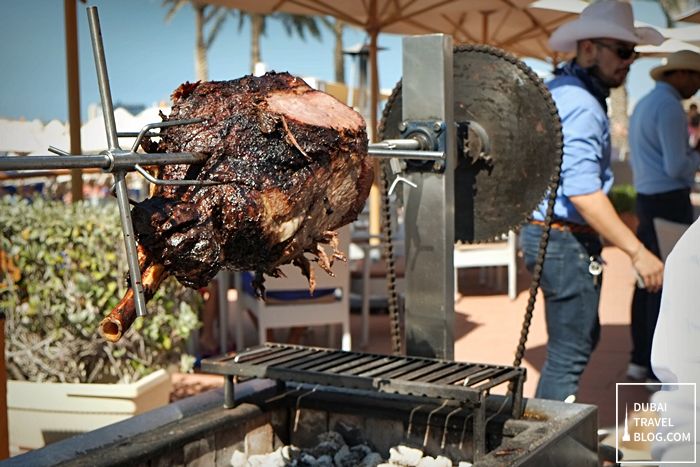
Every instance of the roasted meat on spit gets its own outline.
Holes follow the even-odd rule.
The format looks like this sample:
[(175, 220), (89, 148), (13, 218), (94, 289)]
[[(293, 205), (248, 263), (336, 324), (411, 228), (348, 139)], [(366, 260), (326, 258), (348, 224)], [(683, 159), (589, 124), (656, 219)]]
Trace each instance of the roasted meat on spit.
[[(260, 296), (264, 296), (263, 273), (278, 278), (280, 265), (294, 263), (308, 279), (311, 291), (314, 287), (314, 272), (309, 259), (331, 274), (332, 258), (345, 258), (337, 249), (336, 229), (355, 220), (364, 205), (374, 178), (364, 121), (359, 114), (327, 94), (312, 89), (302, 80), (285, 73), (269, 73), (261, 77), (250, 76), (226, 82), (185, 83), (174, 92), (172, 112), (164, 120), (203, 118), (203, 123), (162, 129), (162, 142), (145, 144), (146, 151), (203, 153), (211, 155), (204, 165), (174, 165), (151, 169), (159, 179), (170, 180), (194, 179), (216, 181), (217, 185), (180, 185), (154, 186), (150, 198), (134, 206), (132, 217), (138, 245), (139, 261), (146, 300), (151, 298), (165, 277), (172, 274), (185, 286), (195, 288), (206, 286), (221, 269), (255, 272), (254, 288)], [(104, 337), (116, 342), (136, 318), (133, 292), (130, 288), (122, 301), (101, 323), (100, 330)], [(334, 251), (329, 258), (321, 244), (329, 244)]]

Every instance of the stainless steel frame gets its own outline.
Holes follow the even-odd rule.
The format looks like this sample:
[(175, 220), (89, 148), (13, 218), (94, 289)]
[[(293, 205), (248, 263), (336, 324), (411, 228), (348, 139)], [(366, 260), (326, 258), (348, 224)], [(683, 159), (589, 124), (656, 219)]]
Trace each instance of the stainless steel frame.
[(406, 327), (406, 353), (409, 355), (454, 360), (454, 272), (453, 263), (454, 241), (454, 171), (456, 163), (455, 132), (453, 113), (453, 45), (451, 35), (429, 35), (403, 38), (403, 122), (432, 122), (441, 125), (441, 149), (445, 154), (442, 170), (418, 171), (406, 175), (417, 187), (404, 189), (406, 267), (405, 271), (406, 291), (405, 311)]

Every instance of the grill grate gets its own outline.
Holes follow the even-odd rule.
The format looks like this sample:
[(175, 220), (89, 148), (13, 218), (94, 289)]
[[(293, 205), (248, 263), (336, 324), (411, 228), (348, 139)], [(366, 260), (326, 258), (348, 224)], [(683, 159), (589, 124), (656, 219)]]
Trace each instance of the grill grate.
[(330, 349), (267, 343), (238, 353), (227, 354), (202, 360), (202, 372), (226, 375), (225, 396), (225, 407), (234, 407), (234, 382), (242, 378), (266, 378), (280, 381), (329, 386), (358, 390), (455, 400), (473, 407), (473, 425), (475, 456), (485, 452), (485, 399), (489, 389), (508, 382), (512, 393), (512, 417), (521, 418), (523, 411), (523, 388), (526, 372), (524, 368), (450, 361), (420, 357), (400, 356), (352, 352)]

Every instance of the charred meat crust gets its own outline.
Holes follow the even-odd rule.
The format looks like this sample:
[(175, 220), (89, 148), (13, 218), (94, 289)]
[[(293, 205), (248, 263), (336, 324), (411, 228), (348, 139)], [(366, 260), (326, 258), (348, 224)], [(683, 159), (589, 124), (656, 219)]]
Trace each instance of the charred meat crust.
[[(153, 213), (149, 223), (141, 214), (134, 213), (139, 241), (152, 248), (154, 257), (161, 257), (169, 270), (183, 284), (192, 287), (205, 286), (221, 268), (258, 271), (270, 274), (305, 251), (315, 254), (317, 242), (324, 240), (323, 232), (336, 229), (356, 219), (364, 204), (373, 180), (372, 164), (367, 154), (367, 139), (364, 126), (336, 129), (329, 120), (327, 126), (305, 124), (293, 114), (284, 115), (270, 111), (265, 98), (271, 94), (280, 102), (288, 92), (298, 106), (305, 102), (297, 102), (304, 93), (318, 93), (301, 80), (290, 75), (270, 73), (262, 77), (247, 77), (234, 81), (186, 84), (178, 88), (169, 120), (200, 117), (207, 119), (205, 123), (165, 129), (163, 141), (167, 152), (203, 152), (211, 155), (205, 166), (193, 167), (178, 165), (165, 167), (158, 176), (163, 179), (203, 179), (219, 181), (224, 184), (211, 187), (158, 187), (153, 196), (169, 200), (147, 200)], [(280, 242), (279, 230), (284, 222), (295, 228), (292, 236)], [(351, 116), (341, 119), (347, 123), (356, 113), (343, 105), (341, 110)]]
[(170, 153), (195, 152), (207, 154), (209, 158), (202, 166), (170, 165), (157, 169), (157, 178), (165, 180), (214, 180), (220, 184), (205, 186), (154, 186), (151, 198), (135, 206), (132, 215), (137, 240), (153, 264), (161, 265), (165, 274), (174, 275), (183, 285), (194, 288), (205, 287), (220, 269), (249, 270), (256, 272), (254, 284), (259, 294), (263, 294), (263, 274), (278, 276), (281, 264), (295, 263), (314, 287), (314, 273), (308, 261), (314, 261), (330, 272), (331, 262), (319, 244), (331, 244), (334, 258), (342, 258), (342, 253), (337, 251), (334, 230), (356, 219), (363, 207), (373, 181), (373, 170), (364, 123), (356, 112), (328, 95), (312, 89), (303, 81), (286, 73), (269, 73), (261, 77), (248, 77), (226, 82), (185, 83), (173, 93), (173, 106), (168, 121), (203, 117), (203, 123), (163, 128), (160, 144), (144, 143), (144, 148)]

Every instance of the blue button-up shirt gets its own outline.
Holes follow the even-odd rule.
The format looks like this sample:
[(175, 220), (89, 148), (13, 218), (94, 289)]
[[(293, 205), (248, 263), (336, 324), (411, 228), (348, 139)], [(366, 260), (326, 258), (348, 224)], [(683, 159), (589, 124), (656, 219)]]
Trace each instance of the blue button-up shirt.
[[(607, 194), (613, 184), (613, 175), (610, 165), (611, 150), (610, 125), (605, 110), (592, 94), (588, 92), (581, 80), (573, 76), (557, 76), (547, 84), (557, 107), (562, 123), (562, 130), (564, 143), (561, 176), (554, 209), (554, 218), (579, 224), (587, 224), (569, 198), (575, 196), (590, 194), (600, 190)], [(546, 199), (533, 214), (534, 219), (544, 221), (546, 206)]]
[(637, 192), (648, 195), (657, 194), (692, 187), (695, 174), (700, 163), (700, 155), (690, 148), (686, 115), (680, 102), (682, 97), (678, 91), (666, 82), (658, 82), (653, 90), (638, 102), (630, 119), (629, 125), (630, 165), (632, 170), (634, 186)]

